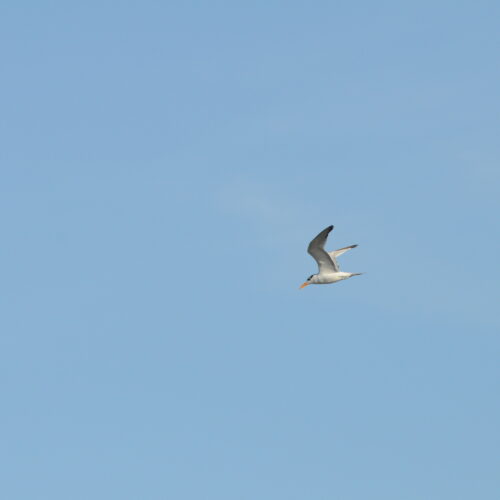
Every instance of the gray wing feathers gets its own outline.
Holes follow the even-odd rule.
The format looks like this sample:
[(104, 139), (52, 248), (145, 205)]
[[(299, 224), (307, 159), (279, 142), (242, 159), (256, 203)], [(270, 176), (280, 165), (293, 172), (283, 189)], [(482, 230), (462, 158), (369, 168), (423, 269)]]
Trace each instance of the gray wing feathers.
[(323, 249), (329, 233), (333, 230), (333, 226), (329, 226), (317, 235), (310, 243), (307, 250), (310, 255), (315, 259), (318, 264), (319, 269), (319, 273), (327, 273), (338, 272), (338, 266), (335, 259), (332, 259), (328, 253)]
[(355, 245), (351, 245), (328, 253), (332, 256), (337, 257), (341, 255), (349, 250), (357, 247), (358, 246), (356, 243)]
[(359, 245), (352, 245), (350, 246), (344, 247), (340, 249), (334, 251), (328, 252), (328, 254), (337, 268), (339, 270), (341, 269), (340, 268), (336, 259), (339, 256), (343, 254), (349, 250), (354, 248), (358, 246)]

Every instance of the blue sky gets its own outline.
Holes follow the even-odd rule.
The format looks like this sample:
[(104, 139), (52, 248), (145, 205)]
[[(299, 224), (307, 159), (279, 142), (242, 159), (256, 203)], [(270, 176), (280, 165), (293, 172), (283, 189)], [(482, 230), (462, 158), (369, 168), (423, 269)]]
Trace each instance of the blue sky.
[[(498, 260), (499, 255), (499, 2), (143, 2), (4, 2), (0, 9), (2, 77), (1, 112), (0, 378), (2, 399), (1, 496), (8, 499), (343, 500), (497, 500), (500, 490)], [(331, 223), (330, 249), (358, 243), (359, 247), (340, 258), (344, 270), (368, 274), (335, 285), (297, 288), (317, 268), (305, 249), (310, 239)]]

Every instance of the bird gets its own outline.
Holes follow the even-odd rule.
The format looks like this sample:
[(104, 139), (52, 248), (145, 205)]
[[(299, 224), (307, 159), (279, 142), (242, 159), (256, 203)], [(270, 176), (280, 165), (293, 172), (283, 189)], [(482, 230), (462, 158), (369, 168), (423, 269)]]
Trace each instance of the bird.
[(308, 277), (306, 281), (300, 286), (300, 289), (312, 284), (326, 284), (335, 283), (364, 273), (341, 272), (336, 258), (349, 250), (359, 245), (351, 245), (328, 253), (324, 248), (329, 233), (335, 228), (332, 224), (318, 234), (309, 244), (307, 251), (317, 262), (319, 272)]

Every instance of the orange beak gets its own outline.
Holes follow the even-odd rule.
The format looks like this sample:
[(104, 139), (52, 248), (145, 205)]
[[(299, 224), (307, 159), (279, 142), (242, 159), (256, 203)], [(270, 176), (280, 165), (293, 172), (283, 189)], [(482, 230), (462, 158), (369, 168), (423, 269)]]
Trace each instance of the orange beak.
[(311, 283), (305, 282), (299, 287), (301, 289), (309, 285)]

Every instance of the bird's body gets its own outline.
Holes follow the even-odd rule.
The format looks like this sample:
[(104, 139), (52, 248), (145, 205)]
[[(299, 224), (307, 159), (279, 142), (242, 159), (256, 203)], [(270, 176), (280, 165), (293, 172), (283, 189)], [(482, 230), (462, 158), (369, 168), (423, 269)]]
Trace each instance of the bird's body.
[(326, 273), (313, 275), (313, 276), (309, 284), (327, 284), (334, 283), (348, 278), (358, 273), (340, 272)]
[(333, 230), (333, 226), (329, 226), (315, 237), (310, 243), (307, 252), (315, 259), (318, 264), (319, 271), (317, 274), (311, 275), (301, 287), (302, 288), (311, 284), (326, 284), (335, 283), (363, 273), (341, 272), (336, 258), (351, 249), (357, 247), (357, 245), (353, 245), (336, 250), (328, 253), (324, 248), (328, 234)]

